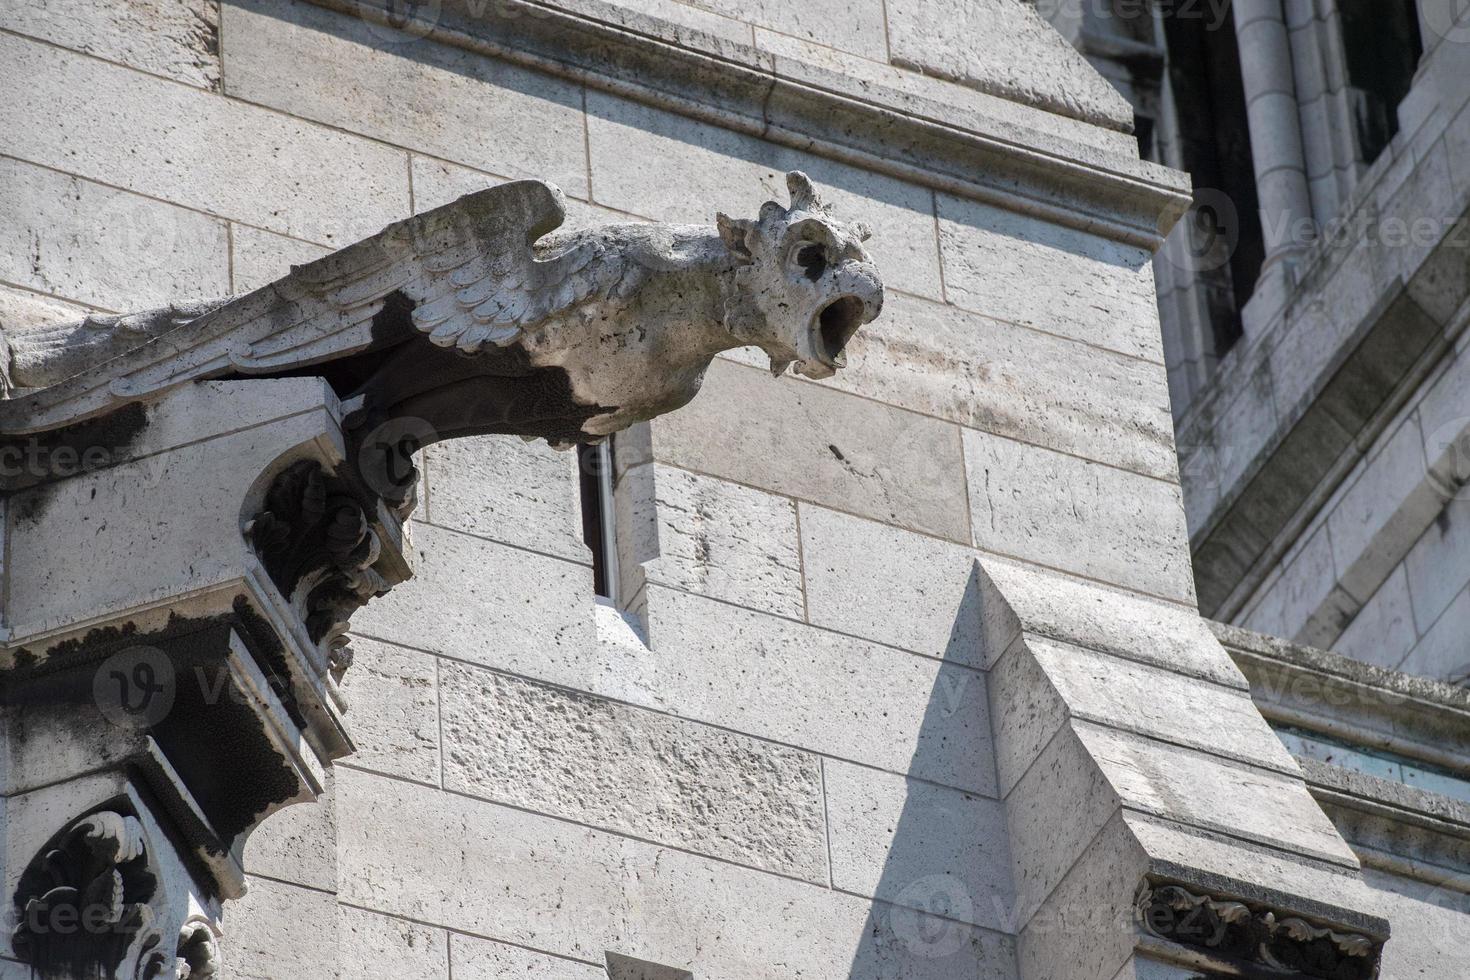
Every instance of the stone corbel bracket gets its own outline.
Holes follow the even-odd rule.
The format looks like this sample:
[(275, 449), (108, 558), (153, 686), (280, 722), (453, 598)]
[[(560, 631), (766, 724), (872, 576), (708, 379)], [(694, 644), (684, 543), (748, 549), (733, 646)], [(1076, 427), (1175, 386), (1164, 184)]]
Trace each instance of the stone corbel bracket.
[[(1182, 885), (1147, 879), (1139, 888), (1136, 906), (1139, 925), (1149, 936), (1204, 954), (1192, 963), (1239, 976), (1299, 977), (1320, 980), (1376, 980), (1385, 938), (1319, 924), (1298, 916), (1279, 917), (1274, 909), (1228, 897), (1199, 894)], [(1157, 949), (1167, 958), (1168, 949)]]

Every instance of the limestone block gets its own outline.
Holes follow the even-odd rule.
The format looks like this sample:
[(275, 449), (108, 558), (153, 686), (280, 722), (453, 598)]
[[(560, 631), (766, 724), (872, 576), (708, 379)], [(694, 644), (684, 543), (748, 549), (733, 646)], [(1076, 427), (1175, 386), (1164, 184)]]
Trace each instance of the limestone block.
[(36, 291), (54, 294), (97, 307), (121, 310), (147, 309), (190, 300), (221, 298), (230, 293), (227, 235), (224, 223), (207, 216), (12, 159), (0, 157), (0, 278)]
[(807, 753), (655, 713), (446, 661), (441, 665), (446, 788), (817, 882), (827, 881), (821, 770), (817, 759)]
[[(1273, 398), (1276, 372), (1293, 378), (1313, 375), (1295, 372), (1291, 364), (1280, 368), (1274, 360), (1262, 364), (1245, 379), (1238, 394), (1217, 417), (1212, 437), (1217, 463), (1215, 478), (1221, 490), (1233, 487), (1239, 478), (1258, 461), (1256, 452), (1276, 432), (1278, 421)], [(1302, 324), (1287, 338), (1298, 337), (1315, 351), (1320, 350), (1323, 340), (1310, 334)]]
[(1418, 642), (1397, 668), (1403, 672), (1415, 675), (1456, 682), (1470, 674), (1470, 651), (1466, 650), (1465, 637), (1470, 634), (1470, 588), (1455, 597), (1435, 622), (1424, 631)]
[(356, 633), (419, 649), (524, 673), (546, 671), (549, 665), (568, 665), (575, 677), (593, 643), (592, 578), (586, 566), (538, 555), (430, 525), (414, 525), (414, 544), (417, 551), (415, 577), (359, 611), (352, 621)]
[[(404, 153), (365, 139), (11, 35), (0, 35), (0, 87), (17, 95), (0, 106), (0, 131), (8, 132), (7, 153), (146, 195), (167, 187), (170, 200), (189, 207), (322, 244), (340, 246), (360, 240), (408, 213), (407, 165)], [(81, 144), (88, 148), (86, 155), (73, 152)]]
[(1406, 556), (1404, 563), (1408, 591), (1412, 599), (1413, 619), (1411, 624), (1420, 633), (1427, 631), (1470, 580), (1470, 500), (1457, 499), (1448, 502)]
[(992, 710), (996, 713), (997, 751), (1001, 793), (1006, 793), (1064, 718), (1068, 716), (1190, 747), (1296, 776), (1296, 766), (1261, 716), (1246, 692), (1080, 648), (1030, 637), (1004, 657), (991, 676)]
[(353, 904), (594, 964), (610, 950), (712, 977), (798, 975), (816, 980), (1000, 980), (1012, 977), (1012, 943), (1002, 935), (762, 872), (359, 771), (343, 771), (343, 899)]
[(530, 444), (514, 436), (492, 435), (442, 441), (427, 449), (428, 471), (427, 516), (434, 524), (586, 564), (592, 559), (583, 539), (576, 453), (552, 450), (543, 440)]
[(1342, 587), (1361, 602), (1369, 598), (1410, 548), (1443, 505), (1443, 500), (1427, 481), (1428, 468), (1424, 456), (1424, 445), (1417, 418), (1411, 416), (1387, 440), (1376, 455), (1368, 460), (1356, 482), (1343, 494), (1327, 521), (1335, 563)]
[(1010, 837), (1011, 875), (1015, 891), (1014, 905), (1010, 913), (1013, 931), (1022, 929), (1079, 859), (1119, 806), (1119, 797), (1070, 726), (1059, 731), (1020, 778), (1005, 800)]
[(1223, 761), (1217, 757), (1085, 723), (1073, 723), (1074, 730), (1123, 801), (1130, 807), (1185, 824), (1226, 833), (1354, 869), (1358, 861), (1307, 791), (1299, 776), (1287, 776), (1271, 771)]
[(1255, 609), (1246, 617), (1244, 625), (1249, 628), (1289, 638), (1297, 636), (1307, 624), (1312, 615), (1325, 604), (1337, 578), (1327, 526), (1323, 524), (1309, 536), (1295, 558), (1285, 565), (1279, 577), (1265, 585), (1259, 595)]
[(975, 553), (969, 548), (822, 508), (801, 505), (799, 512), (810, 622), (920, 653), (982, 668), (987, 666), (980, 643), (980, 600)]
[[(411, 154), (411, 171), (414, 212), (419, 213), (450, 203), (462, 196), (505, 182), (502, 178), (450, 162)], [(561, 189), (568, 195), (565, 201), (567, 215), (561, 231), (640, 221), (637, 217), (588, 203), (572, 195), (585, 193), (585, 185), (574, 184)]]
[(884, 5), (880, 0), (857, 0), (853, 2), (838, 0), (820, 0), (807, 4), (782, 3), (777, 0), (695, 0), (693, 5), (765, 28), (881, 61), (888, 57)]
[(796, 619), (803, 618), (801, 547), (797, 529), (797, 508), (794, 501), (718, 479), (656, 464), (654, 478), (659, 557), (644, 565), (648, 580)]
[(449, 973), (449, 937), (443, 930), (343, 905), (338, 907), (339, 959), (339, 976), (344, 980), (349, 978), (390, 977), (394, 980), (447, 980)]
[(1128, 130), (1133, 114), (1122, 96), (1030, 6), (1009, 0), (895, 0), (887, 5), (892, 62), (950, 79), (979, 90), (1114, 129)]
[(651, 586), (648, 617), (655, 658), (646, 665), (649, 687), (657, 690), (669, 711), (835, 757), (987, 795), (993, 794), (994, 772), (984, 674), (973, 670), (671, 590)]
[(454, 965), (455, 980), (526, 980), (533, 977), (537, 980), (607, 980), (608, 975), (603, 967), (545, 954), (528, 949), (455, 933), (450, 940), (451, 958)]
[(344, 676), (340, 687), (347, 702), (356, 748), (352, 763), (397, 777), (438, 785), (440, 773), (439, 716), (439, 693), (435, 658), (422, 652), (366, 639), (354, 639), (354, 663)]
[(257, 877), (250, 879), (247, 894), (225, 905), (221, 926), (225, 936), (226, 964), (231, 980), (278, 980), (283, 977), (328, 977), (337, 976), (338, 929), (336, 897), (331, 894)]
[(941, 297), (939, 262), (934, 229), (933, 196), (929, 190), (823, 158), (776, 145), (599, 92), (589, 91), (587, 126), (591, 158), (593, 199), (598, 204), (657, 220), (677, 222), (708, 222), (716, 210), (735, 215), (755, 214), (766, 200), (784, 200), (784, 172), (800, 168), (819, 184), (823, 196), (839, 214), (860, 215), (876, 232), (864, 246), (873, 256), (889, 288), (934, 298)]
[(289, 274), (292, 266), (308, 263), (330, 251), (323, 247), (233, 222), (230, 229), (232, 286), (231, 293), (242, 294), (268, 284)]
[[(687, 31), (691, 30), (740, 44), (750, 45), (754, 28), (749, 22), (753, 12), (745, 5), (738, 5), (739, 9), (729, 15), (719, 14), (674, 0), (613, 0), (617, 5), (658, 20), (667, 25), (674, 25), (687, 30), (679, 32), (680, 36), (687, 36)], [(718, 9), (720, 0), (701, 5)], [(779, 8), (774, 14), (779, 17), (785, 12)]]
[[(996, 930), (1010, 926), (1005, 914), (1013, 901), (1005, 812), (997, 801), (828, 759), (824, 771), (832, 862), (832, 885), (838, 889), (879, 898)], [(952, 900), (948, 908), (935, 907), (934, 898)]]
[(146, 0), (117, 4), (99, 4), (84, 0), (16, 0), (0, 9), (0, 28), (44, 40), (80, 52), (207, 89), (218, 89), (220, 75), (218, 5), (210, 0)]
[(980, 561), (985, 663), (994, 663), (1023, 631), (1175, 671), (1243, 691), (1248, 688), (1245, 679), (1229, 659), (1195, 610), (1114, 590), (1030, 565), (986, 556)]
[(1147, 250), (1110, 241), (968, 199), (938, 195), (939, 232), (947, 299), (956, 305), (992, 317), (1099, 346), (1162, 364), (1162, 346), (1150, 256)]
[(248, 6), (224, 6), (225, 82), (230, 95), (508, 177), (533, 177), (549, 181), (578, 194), (585, 188), (587, 168), (578, 86), (456, 47), (431, 43), (399, 44), (383, 41), (381, 28), (362, 19), (287, 0), (263, 0)]
[(89, 313), (88, 308), (54, 297), (8, 286), (0, 285), (0, 329), (18, 333), (28, 328), (73, 321)]
[[(1358, 613), (1333, 646), (1334, 650), (1361, 661), (1388, 668), (1395, 668), (1417, 640), (1408, 575), (1402, 566), (1397, 568)], [(1435, 528), (1430, 528), (1425, 537), (1435, 534)]]
[(1164, 479), (1178, 479), (1166, 380), (1154, 365), (965, 311), (896, 294), (886, 299), (884, 315), (858, 332), (848, 346), (849, 366), (827, 383), (868, 397), (1000, 435), (1078, 455), (1091, 456), (1114, 465)]
[(702, 392), (690, 405), (653, 423), (654, 448), (659, 459), (682, 467), (958, 541), (969, 539), (959, 433), (955, 426), (811, 384), (772, 378), (765, 372), (716, 359), (707, 375)]
[(1115, 815), (1094, 838), (1093, 844), (1073, 867), (1040, 909), (1027, 921), (1018, 943), (1019, 976), (1033, 980), (1065, 977), (1069, 980), (1106, 980), (1113, 977), (1134, 952), (1138, 929), (1133, 909), (1134, 891), (1122, 883), (1140, 881), (1149, 860), (1120, 815)]
[[(232, 545), (221, 529), (237, 529), (246, 490), (280, 454), (332, 430), (324, 400), (332, 397), (317, 378), (275, 381), (223, 382), (181, 389), (154, 406), (142, 431), (118, 430), (111, 444), (84, 447), (82, 455), (125, 462), (81, 473), (77, 459), (37, 456), (40, 474), (65, 477), (12, 496), (10, 562), (35, 572), (11, 581), (7, 612), (14, 636), (20, 637), (239, 579), (244, 538)], [(230, 418), (215, 414), (216, 422), (242, 426), (241, 430), (213, 438), (186, 409), (219, 394), (221, 386), (240, 395)], [(73, 549), (87, 560), (58, 562), (53, 559), (58, 547)], [(107, 548), (98, 550), (92, 542), (105, 528)], [(197, 441), (178, 446), (190, 433)]]
[(1446, 977), (1463, 975), (1467, 968), (1464, 938), (1467, 898), (1462, 888), (1463, 880), (1453, 880), (1440, 886), (1366, 868), (1362, 876), (1376, 898), (1376, 911), (1391, 921), (1394, 935), (1384, 948), (1382, 974), (1386, 977)]
[(1154, 480), (1058, 453), (968, 430), (964, 434), (975, 543), (978, 548), (1032, 561), (1161, 597), (1194, 605), (1194, 588), (1181, 494), (1177, 484)]
[(336, 860), (336, 824), (334, 795), (332, 786), (334, 770), (328, 768), (324, 775), (325, 788), (316, 801), (299, 803), (283, 808), (267, 818), (248, 838), (242, 861), (245, 872), (322, 891), (335, 892), (337, 885)]

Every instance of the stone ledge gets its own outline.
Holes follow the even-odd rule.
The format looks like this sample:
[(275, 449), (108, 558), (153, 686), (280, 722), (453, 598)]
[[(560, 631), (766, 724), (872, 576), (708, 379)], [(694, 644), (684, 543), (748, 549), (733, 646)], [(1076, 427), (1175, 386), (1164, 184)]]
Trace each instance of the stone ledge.
[[(409, 34), (477, 51), (777, 143), (820, 154), (937, 189), (993, 203), (1102, 236), (1154, 249), (1188, 205), (1188, 180), (1181, 174), (1121, 152), (1048, 134), (1064, 118), (1037, 111), (1035, 127), (1017, 125), (1013, 113), (972, 112), (957, 126), (954, 105), (699, 32), (594, 0), (566, 0), (556, 6), (524, 0), (505, 0), (479, 12), (468, 0), (446, 0), (429, 19), (406, 22)], [(309, 0), (319, 5), (386, 23), (385, 0)]]

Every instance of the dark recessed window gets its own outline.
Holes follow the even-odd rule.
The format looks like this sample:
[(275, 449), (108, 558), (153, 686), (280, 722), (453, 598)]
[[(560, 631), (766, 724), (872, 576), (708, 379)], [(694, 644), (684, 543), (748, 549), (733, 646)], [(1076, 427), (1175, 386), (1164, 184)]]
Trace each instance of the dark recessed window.
[(1338, 0), (1351, 104), (1361, 156), (1364, 164), (1371, 164), (1389, 144), (1399, 128), (1397, 108), (1409, 91), (1423, 48), (1414, 0)]

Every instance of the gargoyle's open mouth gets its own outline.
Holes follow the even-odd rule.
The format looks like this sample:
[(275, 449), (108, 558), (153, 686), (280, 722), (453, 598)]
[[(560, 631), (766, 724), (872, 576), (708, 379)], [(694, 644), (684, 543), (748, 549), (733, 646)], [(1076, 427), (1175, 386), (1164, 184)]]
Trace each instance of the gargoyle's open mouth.
[(818, 314), (819, 332), (821, 347), (818, 353), (820, 358), (827, 363), (840, 366), (844, 364), (843, 352), (847, 343), (864, 323), (865, 305), (858, 296), (845, 295), (827, 304)]

